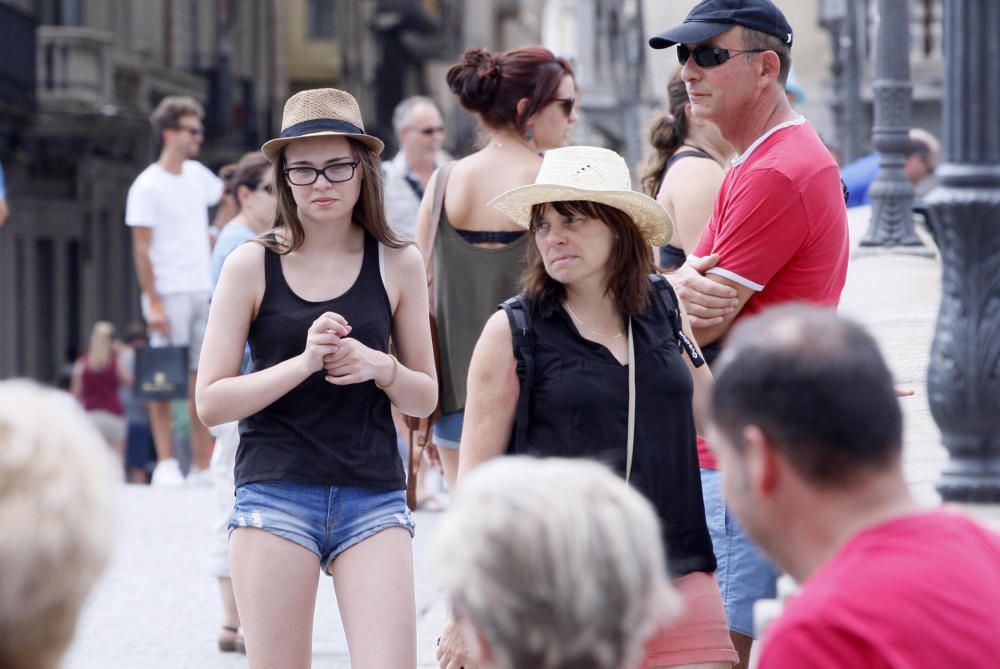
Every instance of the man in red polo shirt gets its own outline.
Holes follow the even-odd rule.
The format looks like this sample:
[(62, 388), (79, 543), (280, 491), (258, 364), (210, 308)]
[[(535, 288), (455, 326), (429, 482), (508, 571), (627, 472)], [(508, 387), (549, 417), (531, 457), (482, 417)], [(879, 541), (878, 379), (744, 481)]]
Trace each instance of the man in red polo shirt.
[[(704, 0), (693, 8), (682, 24), (649, 40), (652, 48), (676, 47), (693, 114), (716, 123), (725, 139), (739, 152), (720, 189), (711, 218), (689, 261), (670, 277), (689, 315), (697, 339), (711, 363), (713, 343), (720, 342), (734, 321), (774, 305), (796, 300), (836, 307), (846, 278), (849, 244), (846, 212), (838, 167), (811, 125), (789, 105), (784, 89), (791, 63), (792, 30), (782, 12), (769, 0)], [(717, 575), (726, 608), (731, 634), (744, 667), (748, 661), (753, 638), (752, 607), (757, 598), (774, 597), (775, 572), (729, 516), (722, 498), (714, 460), (705, 443), (698, 441), (707, 519), (718, 563)], [(718, 253), (718, 261), (712, 267), (701, 258)]]
[(858, 325), (838, 317), (829, 309), (790, 304), (742, 321), (735, 328), (714, 370), (709, 437), (720, 462), (726, 499), (749, 534), (775, 563), (801, 583), (801, 590), (787, 601), (783, 614), (766, 630), (759, 669), (922, 668), (984, 669), (996, 665), (1000, 626), (996, 610), (1000, 597), (1000, 537), (959, 514), (939, 509), (921, 509), (910, 494), (902, 468), (902, 414), (889, 370), (873, 338)]

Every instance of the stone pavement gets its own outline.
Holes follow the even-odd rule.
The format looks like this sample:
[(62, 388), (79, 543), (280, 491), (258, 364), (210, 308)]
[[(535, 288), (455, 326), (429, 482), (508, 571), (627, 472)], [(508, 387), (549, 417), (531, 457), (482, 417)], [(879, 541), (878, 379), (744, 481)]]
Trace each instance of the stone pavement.
[[(86, 608), (77, 637), (64, 666), (68, 669), (184, 669), (247, 667), (245, 656), (218, 653), (214, 645), (221, 614), (216, 586), (208, 571), (210, 529), (215, 518), (214, 501), (209, 488), (169, 489), (126, 486), (122, 492), (120, 539), (112, 565)], [(902, 399), (906, 423), (906, 473), (918, 497), (929, 505), (939, 501), (932, 485), (946, 458), (927, 404), (926, 371), (940, 291), (939, 260), (898, 255), (853, 256), (840, 311), (869, 326), (883, 347), (899, 384), (914, 388), (916, 396)], [(417, 585), (419, 667), (434, 667), (434, 643), (444, 619), (445, 607), (430, 582), (429, 541), (441, 516), (419, 511), (414, 549)], [(330, 579), (321, 579), (314, 630), (314, 665), (317, 669), (349, 667), (349, 660)], [(868, 209), (851, 209), (850, 222), (855, 244), (867, 226)]]

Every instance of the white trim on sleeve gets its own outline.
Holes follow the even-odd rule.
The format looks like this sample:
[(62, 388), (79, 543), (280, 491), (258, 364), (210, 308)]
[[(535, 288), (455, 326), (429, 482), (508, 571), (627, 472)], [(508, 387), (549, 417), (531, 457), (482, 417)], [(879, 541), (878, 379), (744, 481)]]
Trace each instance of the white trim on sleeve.
[(749, 280), (731, 271), (718, 267), (714, 267), (707, 270), (705, 274), (715, 274), (748, 288), (756, 292), (762, 291), (765, 286)]

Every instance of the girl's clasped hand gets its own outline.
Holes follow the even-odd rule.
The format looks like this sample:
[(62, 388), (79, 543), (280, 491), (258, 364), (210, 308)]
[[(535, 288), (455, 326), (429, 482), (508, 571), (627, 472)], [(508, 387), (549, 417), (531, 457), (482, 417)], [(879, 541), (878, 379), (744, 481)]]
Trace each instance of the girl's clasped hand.
[(303, 355), (310, 372), (324, 370), (326, 382), (336, 385), (348, 385), (376, 379), (380, 360), (386, 356), (366, 346), (357, 340), (350, 337), (351, 326), (342, 315), (332, 312), (326, 312), (314, 321), (308, 332), (306, 345)]

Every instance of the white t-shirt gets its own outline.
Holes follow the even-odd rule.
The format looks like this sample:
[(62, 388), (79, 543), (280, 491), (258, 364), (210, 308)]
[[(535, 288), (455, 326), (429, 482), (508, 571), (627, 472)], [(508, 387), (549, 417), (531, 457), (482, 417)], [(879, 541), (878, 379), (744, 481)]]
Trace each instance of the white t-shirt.
[(223, 192), (223, 182), (202, 164), (192, 160), (183, 162), (181, 174), (172, 174), (155, 163), (146, 168), (134, 181), (128, 193), (125, 218), (127, 226), (152, 227), (152, 239), (149, 253), (154, 275), (156, 290), (160, 295), (186, 292), (211, 291), (209, 228), (208, 208), (219, 201)]

